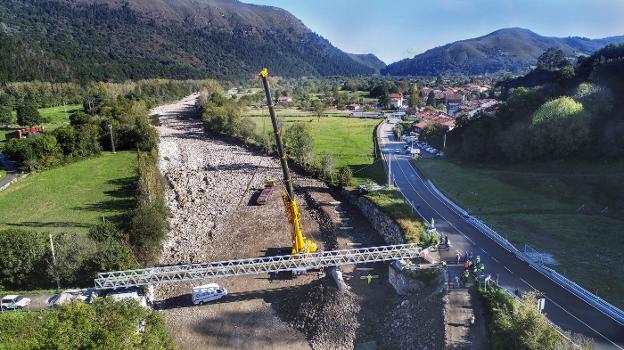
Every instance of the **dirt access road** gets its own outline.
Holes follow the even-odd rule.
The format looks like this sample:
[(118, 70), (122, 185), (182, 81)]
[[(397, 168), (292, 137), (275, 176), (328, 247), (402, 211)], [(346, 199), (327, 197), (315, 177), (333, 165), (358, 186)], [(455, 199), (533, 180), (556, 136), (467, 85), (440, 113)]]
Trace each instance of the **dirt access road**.
[[(357, 347), (397, 348), (397, 337), (387, 317), (395, 317), (405, 299), (397, 296), (387, 282), (387, 264), (366, 266), (378, 278), (369, 286), (363, 278), (369, 270), (356, 270), (352, 267), (344, 270), (351, 291), (344, 295), (338, 294), (331, 281), (312, 272), (296, 279), (263, 275), (232, 278), (216, 281), (229, 290), (230, 295), (220, 301), (200, 306), (192, 306), (190, 294), (191, 286), (203, 283), (166, 285), (157, 288), (158, 309), (162, 312), (169, 330), (184, 349), (350, 349)], [(282, 247), (288, 252), (291, 244), (287, 220), (280, 194), (284, 189), (280, 183), (265, 206), (253, 205), (255, 198), (267, 179), (281, 180), (278, 160), (251, 151), (204, 131), (193, 107), (197, 96), (191, 96), (177, 103), (158, 107), (151, 112), (159, 115), (160, 151), (160, 168), (170, 184), (166, 197), (172, 214), (170, 218), (171, 231), (163, 248), (161, 264), (172, 264), (212, 261), (273, 255)], [(337, 208), (336, 197), (321, 181), (294, 175), (299, 207), (302, 212), (302, 225), (307, 236), (319, 244), (320, 249), (352, 248), (355, 241), (363, 246), (383, 244), (380, 238), (358, 211), (344, 204)], [(422, 315), (429, 320), (438, 316)], [(429, 341), (433, 332), (426, 332)], [(422, 344), (415, 340), (412, 344)]]

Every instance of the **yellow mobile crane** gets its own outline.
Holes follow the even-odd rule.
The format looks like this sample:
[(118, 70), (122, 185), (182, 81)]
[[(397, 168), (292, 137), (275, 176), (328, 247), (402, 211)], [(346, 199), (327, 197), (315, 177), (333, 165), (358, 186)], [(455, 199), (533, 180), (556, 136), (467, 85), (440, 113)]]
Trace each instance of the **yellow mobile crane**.
[(299, 220), (299, 212), (297, 206), (291, 178), (285, 153), (283, 147), (278, 121), (276, 117), (268, 80), (268, 69), (264, 68), (259, 74), (262, 80), (264, 88), (275, 137), (286, 189), (287, 192), (283, 194), (283, 198), (290, 225), (291, 237), (293, 242), (292, 255), (307, 253), (311, 253), (317, 251), (317, 247), (315, 243), (304, 236)]

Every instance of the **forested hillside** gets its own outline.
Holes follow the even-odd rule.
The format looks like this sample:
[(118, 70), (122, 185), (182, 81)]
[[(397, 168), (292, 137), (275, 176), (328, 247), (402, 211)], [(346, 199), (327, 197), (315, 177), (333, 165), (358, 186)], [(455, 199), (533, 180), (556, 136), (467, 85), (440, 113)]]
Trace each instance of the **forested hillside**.
[(371, 53), (367, 54), (358, 54), (348, 53), (349, 56), (356, 61), (369, 67), (374, 69), (376, 73), (379, 73), (382, 69), (386, 67), (386, 64), (375, 55)]
[(494, 117), (468, 118), (458, 118), (458, 127), (449, 132), (448, 142), (449, 152), (465, 160), (512, 162), (537, 160), (586, 159), (594, 160), (611, 158), (624, 159), (624, 100), (618, 97), (624, 95), (624, 44), (606, 46), (589, 57), (581, 58), (575, 66), (566, 61), (562, 52), (548, 56), (541, 66), (524, 77), (501, 83), (504, 95), (510, 90), (509, 96)]
[(446, 73), (468, 75), (475, 75), (499, 73), (524, 73), (532, 66), (536, 64), (537, 59), (547, 48), (554, 48), (562, 50), (567, 57), (575, 57), (581, 55), (588, 55), (610, 43), (624, 42), (624, 36), (595, 39), (576, 37), (558, 38), (541, 36), (529, 30), (520, 28), (508, 28), (496, 31), (481, 37), (459, 41), (431, 49), (410, 59), (405, 59), (391, 64), (382, 70), (382, 74), (401, 76), (434, 76)]
[(375, 70), (356, 61), (323, 38), (314, 33), (288, 12), (278, 8), (245, 4), (234, 0), (49, 0), (36, 1), (5, 0), (0, 3), (0, 82), (37, 80), (52, 81), (96, 81), (156, 78), (186, 79), (211, 77), (233, 79), (243, 79), (251, 76), (267, 65), (275, 75), (288, 76), (309, 75), (313, 76), (370, 74)]

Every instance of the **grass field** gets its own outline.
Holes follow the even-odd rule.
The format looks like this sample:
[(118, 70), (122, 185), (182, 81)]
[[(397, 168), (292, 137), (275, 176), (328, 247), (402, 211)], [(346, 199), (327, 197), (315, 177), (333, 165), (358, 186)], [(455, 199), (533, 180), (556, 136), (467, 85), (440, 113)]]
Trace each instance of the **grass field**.
[(2, 180), (7, 174), (6, 170), (5, 170), (0, 167), (0, 180)]
[[(62, 106), (46, 108), (39, 109), (40, 114), (45, 118), (49, 120), (49, 122), (44, 124), (45, 130), (52, 130), (64, 124), (69, 124), (69, 115), (74, 112), (82, 108), (82, 105), (65, 105), (67, 106)], [(6, 129), (0, 129), (0, 143), (5, 142), (5, 134), (13, 131), (19, 129), (16, 127)], [(13, 113), (15, 114), (15, 110)]]
[(0, 229), (13, 227), (42, 230), (52, 230), (61, 229), (65, 231), (86, 232), (89, 226), (101, 220), (103, 216), (111, 220), (122, 220), (128, 211), (134, 207), (133, 188), (136, 178), (136, 154), (132, 152), (118, 152), (117, 154), (105, 153), (99, 157), (80, 161), (61, 167), (33, 174), (14, 183), (8, 188), (0, 193)]
[[(316, 118), (316, 114), (312, 111), (302, 110), (295, 108), (286, 108), (276, 107), (276, 115), (279, 117), (305, 117)], [(243, 111), (243, 116), (264, 117), (268, 116), (268, 110), (265, 108), (248, 108)], [(343, 110), (331, 109), (326, 109), (323, 114), (326, 116), (347, 116), (348, 112)]]
[(420, 160), (415, 163), (440, 189), (462, 206), (485, 221), (522, 250), (525, 243), (539, 250), (552, 254), (561, 264), (553, 268), (585, 287), (619, 306), (624, 308), (624, 281), (621, 277), (624, 271), (624, 163), (607, 164), (565, 163), (536, 164), (499, 167), (469, 165), (447, 160)]
[[(361, 184), (369, 181), (384, 182), (383, 167), (380, 162), (375, 162), (374, 155), (373, 133), (376, 125), (381, 121), (374, 119), (363, 119), (343, 117), (322, 117), (318, 122), (316, 117), (281, 117), (281, 122), (285, 125), (296, 122), (306, 123), (310, 127), (317, 154), (328, 153), (334, 156), (336, 169), (342, 166), (349, 166), (354, 174), (354, 183)], [(267, 117), (248, 117), (255, 122), (259, 131), (264, 132), (272, 132), (271, 120)]]

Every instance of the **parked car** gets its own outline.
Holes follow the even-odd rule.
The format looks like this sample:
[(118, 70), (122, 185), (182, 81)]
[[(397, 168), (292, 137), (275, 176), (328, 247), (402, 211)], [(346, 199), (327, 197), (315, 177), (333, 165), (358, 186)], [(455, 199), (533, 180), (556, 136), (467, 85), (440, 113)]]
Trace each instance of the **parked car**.
[(400, 150), (398, 148), (396, 151), (395, 149), (395, 154), (400, 154)]
[(31, 303), (31, 299), (17, 295), (7, 295), (0, 300), (0, 311), (23, 309)]
[(224, 288), (215, 283), (210, 283), (210, 284), (194, 287), (192, 291), (192, 300), (195, 305), (200, 304), (211, 301), (220, 299), (228, 294), (228, 290)]

